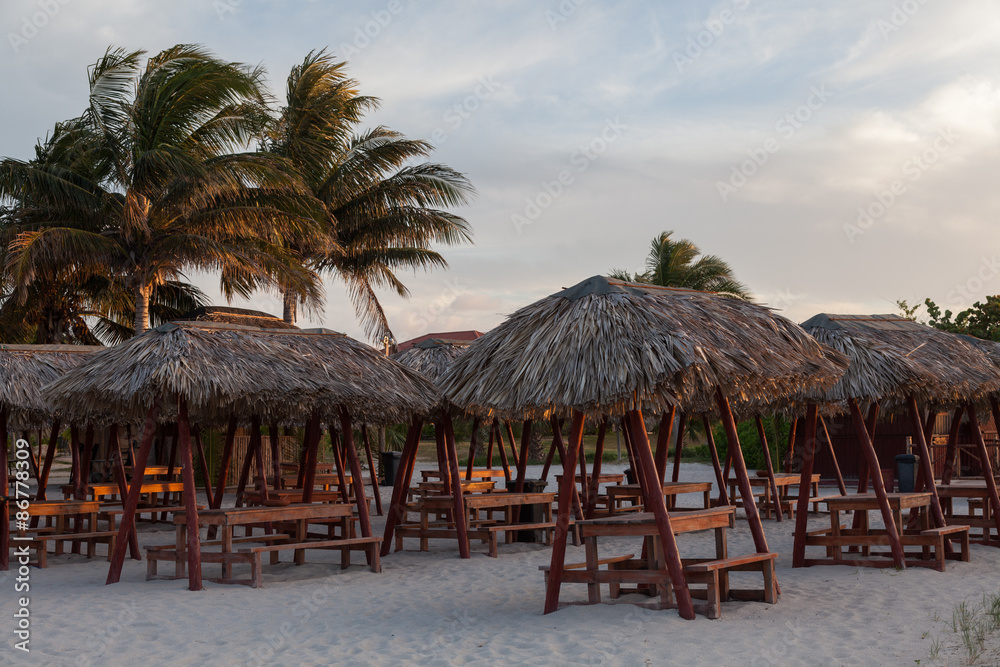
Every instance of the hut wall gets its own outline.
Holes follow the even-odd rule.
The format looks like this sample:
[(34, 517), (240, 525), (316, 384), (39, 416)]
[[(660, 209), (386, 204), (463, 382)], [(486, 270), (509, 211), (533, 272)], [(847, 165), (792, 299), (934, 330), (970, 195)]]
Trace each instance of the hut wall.
[[(865, 457), (849, 416), (826, 419), (843, 477), (857, 480)], [(882, 469), (895, 469), (894, 456), (906, 452), (907, 438), (913, 435), (909, 417), (896, 414), (879, 420), (874, 444)], [(935, 474), (939, 476), (943, 473), (945, 451), (953, 414), (941, 412), (937, 415), (930, 445)], [(982, 474), (974, 446), (971, 430), (967, 423), (962, 426), (959, 437), (961, 469), (959, 474), (963, 476), (977, 476)], [(1000, 443), (997, 436), (997, 430), (991, 417), (981, 428), (993, 460), (994, 469), (1000, 468)], [(814, 472), (821, 474), (824, 479), (833, 479), (835, 475), (833, 463), (824, 439), (820, 434), (823, 444), (814, 461)], [(796, 444), (796, 452), (800, 451), (805, 442), (800, 434)]]

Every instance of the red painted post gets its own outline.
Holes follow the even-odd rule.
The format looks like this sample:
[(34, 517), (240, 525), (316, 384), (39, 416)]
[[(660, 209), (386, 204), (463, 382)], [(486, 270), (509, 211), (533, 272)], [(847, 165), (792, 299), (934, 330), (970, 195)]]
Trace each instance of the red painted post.
[[(306, 427), (307, 441), (302, 491), (302, 503), (311, 503), (315, 481), (316, 469), (318, 461), (318, 448), (322, 433), (319, 413), (314, 411)], [(341, 497), (346, 499), (346, 495)]]
[[(200, 538), (197, 498), (187, 405), (186, 400), (178, 394), (178, 419), (175, 431), (175, 447), (180, 457), (182, 468), (181, 472), (184, 491), (185, 513), (187, 528), (187, 547), (189, 590), (194, 591), (203, 590), (202, 580)], [(256, 438), (259, 444), (259, 421)]]
[[(770, 494), (773, 498), (772, 505), (776, 510), (776, 520), (779, 522), (783, 521), (783, 514), (780, 497), (774, 474), (773, 464), (767, 441), (765, 430), (760, 416), (758, 415), (755, 420), (758, 436), (765, 460), (770, 490)], [(813, 424), (811, 433), (813, 433), (812, 438), (815, 443), (815, 424)], [(807, 485), (807, 494), (812, 485)], [(802, 492), (800, 486), (800, 498)]]
[(720, 490), (718, 505), (728, 505), (730, 504), (726, 487), (725, 477), (723, 473), (715, 441), (710, 422), (707, 415), (703, 415), (702, 419), (711, 456), (717, 484)]
[(661, 417), (660, 423), (657, 435), (657, 441), (655, 455), (656, 468), (661, 486), (665, 479), (665, 475), (668, 458), (668, 451), (672, 433), (673, 423), (676, 412), (676, 406), (671, 406)]
[(342, 442), (347, 461), (351, 471), (354, 491), (354, 499), (358, 514), (359, 525), (363, 537), (372, 537), (369, 511), (366, 497), (364, 480), (353, 437), (353, 429), (351, 417), (346, 409), (342, 407), (340, 415)]
[(563, 473), (558, 496), (556, 527), (554, 533), (553, 543), (544, 610), (545, 615), (558, 610), (561, 582), (564, 568), (567, 536), (569, 527), (569, 517), (575, 483), (576, 456), (582, 447), (583, 431), (585, 415), (574, 409), (568, 451), (562, 461)]
[(834, 446), (824, 419), (821, 414), (818, 421), (821, 425), (828, 445), (830, 455), (833, 463), (839, 491), (842, 496), (847, 494), (846, 485), (843, 478), (836, 454)]
[(217, 483), (215, 492), (213, 496), (214, 504), (211, 506), (216, 509), (220, 508), (225, 491), (229, 468), (231, 464), (237, 427), (237, 420), (234, 414), (230, 418), (227, 430)]
[(466, 479), (471, 480), (474, 467), (476, 450), (477, 448), (478, 432), (480, 424), (480, 418), (477, 416), (473, 418), (469, 447), (469, 452), (466, 473)]
[[(512, 428), (511, 422), (508, 420), (504, 420), (504, 426), (506, 430), (510, 445), (512, 459), (515, 467), (520, 467), (520, 461), (516, 447), (516, 442)], [(500, 442), (503, 443), (503, 439), (501, 436)]]
[(53, 462), (60, 430), (60, 419), (55, 419), (53, 423), (49, 442), (39, 480), (39, 488), (37, 496), (37, 500), (46, 500), (46, 489), (51, 468)]
[(278, 491), (281, 487), (281, 457), (280, 436), (278, 426), (275, 421), (268, 425), (269, 439), (272, 461), (272, 488)]
[(674, 455), (674, 463), (672, 473), (672, 482), (679, 482), (679, 475), (686, 424), (687, 417), (686, 413), (681, 412), (679, 416), (678, 427), (678, 432), (676, 437)]
[(373, 457), (369, 436), (367, 424), (363, 424), (361, 430), (363, 438), (363, 443), (366, 453), (369, 470), (371, 485), (375, 502), (376, 510), (378, 516), (383, 516), (383, 510), (378, 482), (377, 469)]
[(466, 559), (471, 557), (466, 524), (466, 515), (457, 456), (457, 450), (451, 416), (446, 413), (443, 418), (445, 441), (450, 468), (451, 492), (453, 499), (453, 507), (460, 557)]
[(501, 429), (498, 420), (495, 419), (493, 423), (493, 429), (492, 433), (495, 433), (497, 447), (505, 477), (505, 481), (509, 482), (511, 478), (507, 452), (506, 451)]
[(159, 400), (156, 400), (147, 412), (142, 439), (139, 450), (133, 462), (133, 475), (128, 494), (123, 504), (123, 512), (109, 569), (106, 585), (119, 582), (126, 552), (129, 546), (130, 535), (135, 529), (135, 514), (141, 492), (141, 488), (149, 455), (157, 428), (157, 420), (160, 409)]
[(942, 478), (942, 485), (950, 485), (954, 471), (954, 464), (955, 456), (962, 417), (965, 411), (965, 405), (956, 408), (953, 414), (946, 450), (944, 468)]
[[(809, 403), (805, 419), (805, 441), (800, 456), (801, 470), (797, 503), (796, 524), (793, 543), (793, 567), (805, 567), (805, 549), (808, 530), (808, 520), (809, 498), (814, 458), (817, 447), (817, 406)], [(762, 433), (763, 427), (758, 418), (758, 423)], [(781, 510), (779, 506), (779, 515)]]
[(199, 458), (199, 466), (202, 472), (202, 478), (208, 507), (213, 507), (214, 503), (213, 499), (210, 472), (201, 437), (201, 433), (200, 428), (194, 431), (193, 436), (197, 455)]
[[(943, 513), (934, 480), (933, 468), (927, 443), (924, 437), (924, 431), (919, 409), (914, 396), (910, 395), (907, 399), (911, 420), (916, 434), (918, 447), (920, 451), (921, 465), (925, 478), (927, 489), (931, 494), (931, 514), (937, 528), (947, 526)], [(946, 539), (945, 544), (946, 551), (950, 551), (951, 542)], [(971, 403), (968, 407), (971, 415), (972, 408)]]
[[(530, 445), (532, 429), (532, 420), (524, 420), (522, 427), (521, 449), (517, 461), (517, 479), (515, 489), (515, 493), (522, 493), (523, 491), (529, 449)], [(507, 428), (511, 439), (512, 447), (514, 442), (512, 429), (509, 422), (507, 422)]]
[(596, 510), (596, 505), (599, 492), (600, 478), (602, 467), (605, 439), (608, 421), (606, 416), (601, 422), (598, 430), (595, 451), (594, 463), (591, 472), (591, 480), (589, 490), (587, 496), (588, 501), (585, 512), (586, 519), (592, 518)]
[(732, 459), (747, 519), (758, 554), (769, 552), (760, 517), (756, 507), (738, 437), (735, 421), (727, 398), (722, 393), (717, 387), (716, 392), (716, 398), (720, 411), (720, 417), (726, 432), (728, 443), (728, 451)]
[(387, 556), (391, 548), (394, 529), (403, 517), (403, 509), (418, 448), (422, 424), (421, 420), (414, 418), (410, 425), (405, 442), (400, 462), (401, 470), (398, 470), (393, 489), (380, 552), (381, 556)]
[[(119, 490), (119, 494), (123, 501), (128, 495), (128, 487), (118, 439), (118, 425), (114, 424), (110, 427), (109, 436), (109, 445), (113, 462), (114, 475)], [(129, 536), (129, 551), (130, 557), (134, 560), (141, 560), (136, 531), (132, 531)]]

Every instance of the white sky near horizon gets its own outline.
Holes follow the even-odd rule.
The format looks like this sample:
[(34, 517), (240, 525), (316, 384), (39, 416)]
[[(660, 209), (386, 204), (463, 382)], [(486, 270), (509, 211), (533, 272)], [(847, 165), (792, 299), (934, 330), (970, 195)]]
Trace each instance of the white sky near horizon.
[[(111, 45), (156, 52), (177, 43), (203, 43), (222, 58), (265, 66), (274, 96), (281, 98), (287, 73), (310, 50), (326, 47), (349, 64), (364, 93), (382, 98), (382, 108), (368, 119), (437, 145), (433, 158), (467, 174), (479, 193), (472, 205), (454, 210), (474, 228), (475, 245), (440, 248), (451, 269), (400, 275), (413, 293), (408, 301), (387, 293), (382, 300), (399, 341), (431, 331), (489, 329), (522, 305), (615, 267), (639, 271), (652, 237), (667, 229), (728, 261), (758, 299), (798, 322), (818, 312), (895, 312), (897, 298), (920, 303), (926, 296), (955, 311), (1000, 291), (997, 169), (1000, 152), (1000, 3), (966, 0), (797, 2), (768, 0), (598, 2), (587, 0), (309, 2), (304, 0), (5, 0), (0, 6), (1, 156), (31, 158), (35, 144), (56, 122), (80, 114), (86, 99), (86, 68)], [(325, 309), (301, 321), (365, 338), (341, 283), (328, 276)], [(278, 297), (263, 293), (237, 305), (282, 314)], [(196, 275), (194, 280), (221, 305), (216, 276)]]

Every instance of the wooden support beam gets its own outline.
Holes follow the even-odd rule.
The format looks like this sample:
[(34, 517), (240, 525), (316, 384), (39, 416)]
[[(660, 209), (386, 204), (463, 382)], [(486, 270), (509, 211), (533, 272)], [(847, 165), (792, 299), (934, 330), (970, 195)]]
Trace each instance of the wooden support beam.
[(792, 473), (794, 462), (795, 443), (796, 443), (798, 418), (794, 418), (791, 423), (789, 435), (789, 440), (786, 455), (783, 464), (784, 473)]
[[(328, 430), (333, 458), (337, 474), (339, 491), (345, 502), (348, 502), (350, 497), (350, 489), (347, 482), (346, 473), (347, 465), (345, 461), (345, 444), (342, 438), (335, 429), (332, 421), (328, 426)], [(313, 465), (314, 470), (318, 462), (318, 447), (315, 455), (311, 454), (314, 458)], [(353, 484), (363, 483), (363, 480), (358, 478), (352, 478)]]
[(589, 490), (589, 478), (587, 472), (586, 463), (585, 448), (582, 448), (578, 457), (579, 461), (580, 480), (580, 484), (577, 488), (580, 500), (581, 508), (586, 508), (589, 504), (588, 494)]
[(493, 464), (494, 444), (494, 429), (493, 425), (497, 420), (493, 420), (489, 427), (488, 447), (487, 452), (486, 463), (487, 469), (492, 469)]
[(769, 552), (761, 521), (752, 492), (747, 471), (738, 436), (736, 423), (733, 417), (728, 399), (722, 394), (721, 389), (716, 388), (716, 399), (720, 412), (720, 417), (726, 432), (728, 443), (728, 451), (732, 459), (747, 519), (757, 552), (762, 553)]
[(592, 467), (591, 481), (587, 497), (588, 501), (586, 505), (585, 514), (586, 518), (592, 518), (596, 510), (596, 506), (599, 493), (600, 478), (602, 467), (605, 439), (608, 422), (608, 418), (604, 417), (601, 422), (598, 429), (595, 451), (594, 463)]
[(674, 463), (672, 473), (672, 482), (678, 482), (686, 427), (687, 417), (686, 413), (681, 412), (679, 416), (678, 426), (678, 430), (675, 443), (674, 456)]
[[(372, 537), (370, 517), (365, 490), (364, 480), (353, 437), (353, 428), (351, 416), (345, 408), (341, 407), (340, 416), (342, 443), (346, 459), (351, 471), (354, 491), (354, 499), (358, 514), (359, 527), (363, 537)], [(371, 560), (369, 552), (369, 566)]]
[(440, 416), (434, 422), (436, 452), (438, 464), (438, 469), (443, 488), (451, 488), (450, 463), (448, 457), (447, 446), (445, 440), (445, 432)]
[(272, 463), (272, 488), (278, 491), (281, 487), (281, 457), (280, 436), (277, 422), (273, 422), (268, 425), (268, 432)]
[(443, 421), (446, 450), (450, 466), (451, 490), (453, 501), (453, 510), (460, 556), (464, 559), (471, 558), (469, 542), (466, 527), (466, 514), (457, 455), (457, 451), (452, 420), (449, 414), (445, 413), (442, 419)]
[(383, 558), (389, 553), (395, 528), (403, 519), (406, 495), (418, 449), (420, 436), (423, 424), (419, 418), (414, 417), (410, 424), (405, 441), (400, 463), (400, 468), (397, 472), (386, 521), (380, 554)]
[(202, 472), (202, 484), (203, 482), (208, 508), (214, 505), (210, 472), (208, 462), (203, 445), (201, 437), (201, 429), (199, 427), (192, 429), (195, 453), (198, 457), (199, 467)]
[(235, 505), (237, 507), (242, 507), (244, 503), (244, 495), (249, 479), (255, 453), (252, 435), (248, 441), (245, 452), (237, 487)]
[[(113, 475), (119, 490), (119, 494), (123, 503), (128, 495), (128, 485), (124, 468), (124, 463), (121, 456), (120, 446), (118, 436), (118, 424), (112, 424), (109, 430), (109, 442), (110, 454), (112, 458), (113, 470)], [(129, 536), (129, 554), (131, 559), (136, 560), (141, 560), (141, 554), (138, 543), (136, 531), (132, 531)]]
[(962, 417), (965, 411), (965, 405), (955, 408), (953, 415), (945, 455), (945, 460), (942, 478), (942, 485), (950, 485), (954, 471), (954, 465), (960, 428)]
[(474, 416), (472, 422), (469, 448), (469, 452), (466, 470), (466, 479), (471, 480), (474, 467), (476, 453), (478, 442), (478, 433), (480, 425), (480, 417)]
[(553, 415), (550, 419), (550, 422), (553, 433), (553, 439), (550, 444), (543, 467), (540, 479), (547, 480), (550, 468), (554, 460), (554, 456), (556, 451), (555, 440), (555, 435), (557, 431), (561, 431), (561, 420)]
[(557, 514), (544, 609), (545, 614), (552, 613), (558, 609), (561, 582), (564, 569), (566, 545), (575, 480), (576, 457), (582, 446), (583, 430), (585, 417), (583, 413), (574, 410), (568, 452), (562, 460), (563, 474), (558, 493)]
[(498, 420), (494, 419), (491, 434), (491, 445), (492, 447), (493, 434), (495, 433), (497, 446), (506, 482), (511, 481), (511, 477), (507, 454), (500, 426)]
[(369, 474), (377, 515), (382, 517), (383, 509), (380, 494), (377, 471), (370, 442), (367, 424), (363, 424), (361, 430), (367, 460), (369, 467)]
[[(874, 474), (872, 478), (873, 487), (880, 509), (895, 566), (901, 569), (905, 568), (904, 555), (896, 525), (888, 502), (884, 485), (881, 474)], [(870, 470), (880, 471), (879, 465), (873, 443), (869, 435), (869, 430), (855, 400), (849, 398), (848, 403), (857, 435)], [(878, 411), (876, 406), (875, 413), (876, 417)], [(869, 418), (873, 414), (870, 409)], [(855, 520), (859, 518), (856, 513)]]
[(79, 431), (76, 424), (70, 424), (70, 431), (71, 466), (70, 481), (74, 488), (74, 498), (77, 500), (83, 500), (82, 493), (82, 489), (80, 485), (81, 475), (81, 445), (79, 437)]
[[(508, 420), (503, 422), (503, 424), (507, 434), (511, 450), (512, 461), (515, 467), (520, 468), (520, 461), (516, 447), (516, 441), (510, 420)], [(502, 437), (500, 440), (501, 446), (503, 442)]]
[[(522, 426), (521, 448), (517, 460), (517, 478), (514, 492), (519, 493), (523, 492), (524, 482), (526, 474), (526, 468), (531, 439), (532, 429), (532, 420), (524, 420)], [(513, 449), (514, 437), (510, 422), (506, 422), (506, 427), (508, 431)]]
[[(998, 538), (1000, 540), (1000, 504), (992, 466), (989, 459), (989, 455), (978, 420), (974, 404), (968, 402), (967, 407), (970, 421), (986, 483), (991, 512)], [(995, 419), (1000, 416), (1000, 407), (997, 403), (996, 398), (991, 396), (991, 410)], [(985, 542), (990, 542), (988, 528), (983, 528)]]
[(142, 482), (153, 441), (157, 428), (157, 419), (159, 415), (160, 407), (159, 400), (155, 400), (147, 412), (142, 438), (139, 449), (133, 462), (133, 478), (129, 488), (128, 494), (123, 503), (123, 511), (113, 552), (106, 584), (113, 584), (119, 582), (126, 552), (129, 547), (130, 534), (135, 531), (135, 514), (141, 492)]
[[(202, 580), (200, 540), (197, 494), (194, 475), (194, 470), (187, 405), (185, 398), (178, 394), (178, 419), (175, 431), (175, 448), (180, 458), (182, 468), (181, 472), (184, 491), (185, 514), (187, 527), (187, 568), (189, 583), (188, 590), (197, 591), (203, 589)], [(256, 424), (256, 436), (258, 449), (260, 445), (259, 419)]]
[[(302, 503), (311, 503), (315, 482), (316, 469), (318, 461), (318, 451), (319, 443), (322, 437), (321, 417), (319, 411), (314, 411), (306, 427), (307, 439), (305, 469), (303, 479)], [(341, 497), (346, 498), (344, 491)]]
[(46, 451), (44, 461), (40, 475), (38, 492), (36, 496), (38, 500), (46, 500), (46, 493), (48, 481), (56, 450), (61, 424), (59, 419), (55, 419), (52, 426), (48, 447)]
[[(770, 494), (773, 499), (772, 504), (776, 511), (776, 520), (779, 522), (783, 521), (783, 514), (781, 504), (779, 491), (776, 483), (773, 464), (767, 441), (766, 434), (761, 417), (759, 415), (755, 417), (756, 428), (759, 440), (765, 460), (769, 486), (770, 486)], [(815, 424), (813, 424), (813, 429), (815, 428)], [(811, 488), (810, 484), (807, 488)]]
[(628, 422), (633, 446), (642, 472), (640, 477), (646, 511), (653, 513), (659, 535), (666, 566), (678, 606), (679, 616), (690, 621), (695, 616), (691, 596), (684, 574), (681, 560), (665, 503), (660, 472), (656, 467), (640, 410), (629, 411)]
[[(225, 492), (226, 483), (234, 449), (235, 440), (235, 436), (237, 429), (237, 420), (235, 415), (230, 417), (227, 429), (219, 471), (216, 484), (216, 488), (213, 498), (214, 504), (211, 506), (215, 509), (220, 508)], [(215, 536), (210, 533), (210, 537)]]
[(668, 458), (668, 452), (676, 410), (676, 406), (671, 406), (661, 417), (657, 435), (657, 439), (655, 455), (655, 462), (656, 468), (661, 484), (665, 481), (665, 476)]
[(254, 455), (256, 459), (257, 487), (258, 491), (261, 495), (262, 500), (269, 500), (268, 487), (265, 466), (263, 456), (263, 447), (261, 429), (261, 421), (259, 415), (252, 415), (251, 420), (251, 425), (250, 446), (254, 451)]
[(726, 479), (723, 473), (715, 441), (710, 422), (707, 415), (703, 415), (702, 420), (706, 434), (706, 438), (712, 460), (713, 467), (716, 477), (716, 482), (720, 490), (718, 505), (730, 505), (727, 490)]
[[(801, 468), (797, 506), (797, 510), (795, 518), (796, 523), (793, 541), (793, 567), (805, 567), (805, 548), (808, 535), (808, 518), (809, 500), (814, 459), (817, 448), (817, 405), (810, 403), (807, 407), (807, 413), (804, 421), (805, 439), (803, 447), (800, 451), (800, 464)], [(762, 433), (763, 427), (758, 417), (759, 428)], [(777, 510), (780, 516), (782, 508), (778, 505)]]
[(835, 449), (824, 418), (819, 414), (819, 422), (822, 427), (834, 468), (838, 489), (841, 495), (847, 495), (846, 485), (840, 468)]
[[(912, 394), (906, 398), (911, 420), (918, 442), (917, 442), (921, 458), (921, 465), (927, 484), (927, 489), (931, 494), (931, 515), (936, 527), (944, 527), (946, 524), (934, 480), (933, 468), (928, 445), (924, 435), (923, 425), (920, 418), (920, 412), (915, 399)], [(947, 552), (951, 551), (951, 540), (945, 540), (945, 548)], [(967, 408), (972, 409), (971, 404)]]

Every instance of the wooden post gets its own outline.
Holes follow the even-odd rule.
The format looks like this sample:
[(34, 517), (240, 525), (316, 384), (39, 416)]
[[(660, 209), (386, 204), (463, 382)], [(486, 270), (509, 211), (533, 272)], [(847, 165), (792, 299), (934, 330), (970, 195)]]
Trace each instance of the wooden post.
[[(801, 471), (797, 504), (796, 522), (793, 545), (793, 567), (805, 567), (805, 549), (808, 530), (808, 512), (814, 456), (817, 446), (817, 405), (811, 402), (807, 407), (805, 422), (805, 441), (800, 456)], [(758, 427), (763, 435), (763, 426), (758, 417)], [(778, 510), (780, 516), (781, 510), (779, 505)]]
[(796, 418), (792, 420), (789, 435), (789, 442), (784, 462), (784, 473), (791, 473), (793, 469), (794, 457), (794, 452), (798, 419)]
[(0, 570), (5, 571), (9, 569), (10, 543), (10, 524), (11, 506), (8, 497), (10, 490), (10, 483), (7, 464), (9, 452), (8, 447), (8, 419), (9, 409), (6, 405), (0, 408)]
[(706, 435), (706, 439), (709, 449), (716, 478), (716, 482), (720, 489), (719, 506), (730, 504), (726, 487), (726, 482), (723, 473), (715, 441), (710, 422), (707, 415), (702, 415), (702, 420)]
[(133, 462), (133, 475), (127, 497), (123, 503), (123, 511), (112, 557), (106, 584), (113, 584), (119, 582), (126, 552), (129, 547), (130, 534), (135, 531), (135, 514), (141, 493), (141, 489), (146, 467), (154, 436), (157, 429), (157, 420), (160, 409), (159, 400), (156, 400), (147, 412), (142, 438), (139, 449)]
[(673, 423), (676, 412), (676, 406), (671, 406), (661, 417), (657, 437), (655, 456), (656, 469), (658, 473), (661, 486), (665, 479), (665, 474), (667, 465), (669, 445), (672, 433)]
[[(532, 420), (524, 420), (522, 426), (521, 448), (520, 453), (516, 459), (517, 465), (517, 478), (515, 488), (515, 493), (522, 493), (523, 491), (529, 449), (530, 445), (532, 429)], [(513, 431), (510, 422), (506, 422), (512, 448), (514, 443)]]
[(450, 415), (445, 412), (443, 419), (444, 433), (448, 459), (450, 466), (451, 492), (453, 499), (453, 510), (460, 556), (464, 559), (471, 558), (470, 547), (466, 527), (466, 514), (457, 455), (457, 449), (452, 421)]
[[(114, 424), (110, 426), (109, 435), (109, 444), (113, 461), (113, 467), (114, 475), (122, 502), (124, 502), (128, 495), (128, 487), (118, 439), (118, 425)], [(136, 531), (132, 531), (129, 536), (129, 555), (134, 560), (141, 560), (141, 555), (138, 544)]]
[(558, 496), (556, 527), (554, 533), (553, 543), (544, 609), (545, 614), (552, 613), (558, 609), (560, 589), (565, 560), (566, 544), (569, 526), (569, 518), (575, 484), (576, 457), (582, 446), (585, 415), (574, 409), (568, 451), (562, 461), (563, 473)]
[[(187, 547), (189, 590), (196, 591), (203, 589), (201, 566), (200, 536), (197, 498), (187, 405), (184, 397), (178, 395), (178, 419), (175, 431), (175, 448), (179, 454), (182, 468), (181, 472), (184, 491), (185, 513), (187, 528)], [(260, 441), (258, 420), (256, 432), (258, 447)]]
[(489, 427), (488, 448), (486, 462), (487, 469), (492, 469), (494, 448), (494, 425), (496, 421), (495, 418)]
[(164, 437), (168, 437), (168, 432), (171, 442), (169, 453), (168, 474), (168, 478), (172, 479), (174, 474), (178, 452), (178, 433), (176, 423), (168, 429), (164, 428)]
[[(516, 447), (516, 442), (510, 420), (504, 420), (504, 426), (506, 430), (510, 445), (513, 464), (520, 470), (520, 461)], [(503, 440), (501, 437), (500, 442), (502, 447)]]
[(81, 477), (81, 444), (79, 440), (79, 434), (78, 427), (74, 424), (70, 424), (71, 471), (70, 481), (74, 486), (74, 498), (77, 500), (85, 500), (82, 496)]
[(308, 428), (309, 421), (307, 420), (306, 425), (303, 429), (303, 440), (301, 449), (299, 455), (299, 464), (296, 481), (296, 488), (301, 489), (303, 488), (305, 477), (305, 471), (308, 457), (310, 436), (309, 427)]
[(440, 415), (434, 420), (435, 437), (435, 441), (438, 465), (438, 469), (443, 489), (451, 488), (450, 462), (448, 458), (448, 454), (443, 424)]
[[(895, 566), (901, 569), (905, 568), (905, 560), (896, 525), (887, 498), (881, 474), (874, 474), (872, 478), (873, 487), (880, 508)], [(866, 425), (855, 399), (848, 399), (848, 404), (851, 411), (853, 422), (870, 470), (879, 471), (879, 466), (876, 453)]]
[(732, 414), (728, 400), (722, 393), (720, 388), (716, 388), (716, 398), (720, 412), (720, 417), (726, 432), (728, 443), (728, 451), (732, 458), (747, 520), (752, 534), (756, 549), (758, 553), (765, 553), (769, 552), (761, 521), (752, 492), (745, 463), (740, 446), (735, 421)]
[(608, 418), (604, 417), (601, 422), (598, 431), (595, 452), (595, 458), (591, 473), (591, 481), (589, 491), (587, 496), (588, 500), (585, 515), (588, 519), (592, 518), (596, 510), (596, 505), (598, 497), (604, 449), (604, 444), (608, 422)]
[(354, 492), (354, 499), (357, 509), (360, 529), (363, 537), (372, 537), (369, 511), (365, 491), (364, 480), (353, 437), (353, 428), (351, 418), (345, 407), (341, 407), (340, 419), (343, 447), (352, 476)]
[[(946, 524), (934, 480), (933, 469), (928, 446), (924, 436), (923, 425), (915, 398), (912, 394), (906, 397), (911, 419), (916, 435), (921, 458), (921, 465), (927, 484), (927, 488), (931, 495), (931, 513), (936, 527), (944, 527)], [(950, 540), (945, 540), (945, 550), (950, 551), (951, 544)], [(972, 408), (971, 403), (968, 407), (972, 415)]]
[(279, 490), (281, 486), (281, 457), (280, 436), (278, 426), (275, 421), (268, 425), (269, 439), (272, 461), (272, 489)]
[(954, 471), (954, 466), (955, 456), (962, 417), (965, 411), (965, 405), (956, 408), (953, 414), (945, 456), (945, 460), (942, 478), (942, 485), (950, 485)]
[(60, 419), (54, 419), (50, 437), (39, 479), (39, 487), (37, 497), (38, 500), (46, 500), (46, 488), (57, 445), (58, 437), (60, 430)]
[(244, 496), (246, 487), (248, 483), (255, 453), (253, 437), (252, 434), (248, 441), (237, 486), (235, 505), (237, 507), (242, 507), (244, 503)]
[[(331, 422), (328, 429), (332, 452), (337, 473), (338, 485), (343, 502), (350, 503), (350, 486), (360, 483), (363, 484), (363, 479), (357, 479), (352, 477), (352, 485), (347, 485), (346, 474), (347, 464), (345, 460), (345, 443), (334, 428), (334, 424)], [(316, 460), (313, 462), (314, 468), (318, 463), (318, 448), (317, 453), (313, 455)]]
[(641, 412), (637, 410), (629, 411), (628, 424), (633, 445), (642, 474), (640, 477), (646, 511), (653, 513), (662, 546), (662, 550), (678, 606), (679, 616), (689, 620), (695, 618), (691, 596), (683, 571), (683, 567), (665, 503), (660, 474), (656, 466), (646, 434)]
[(419, 443), (420, 436), (423, 424), (419, 418), (414, 417), (410, 425), (405, 442), (400, 463), (400, 469), (397, 473), (389, 506), (380, 553), (383, 557), (388, 555), (392, 544), (394, 529), (402, 520), (406, 498), (406, 494), (410, 481)]
[(492, 432), (496, 434), (497, 447), (501, 461), (502, 469), (503, 467), (506, 482), (510, 481), (511, 477), (508, 459), (502, 434), (498, 420), (494, 419), (493, 426), (493, 430), (491, 433), (491, 442), (492, 440)]
[[(998, 539), (1000, 539), (1000, 504), (992, 466), (989, 459), (989, 454), (979, 424), (974, 404), (970, 402), (967, 406), (970, 423), (976, 443), (988, 493), (992, 516), (997, 533)], [(991, 397), (991, 408), (995, 418), (1000, 415), (1000, 410), (997, 405), (995, 397)], [(990, 533), (988, 528), (983, 528), (984, 543), (990, 544)]]
[(819, 421), (821, 425), (828, 445), (829, 451), (833, 464), (839, 491), (842, 496), (847, 495), (846, 485), (843, 478), (836, 454), (835, 449), (824, 418), (820, 414)]
[(551, 466), (554, 461), (554, 456), (556, 451), (555, 436), (558, 431), (561, 439), (561, 429), (562, 421), (554, 415), (550, 419), (550, 423), (553, 433), (553, 439), (550, 445), (543, 467), (540, 479), (547, 480), (548, 474)]
[[(771, 495), (773, 499), (772, 504), (776, 511), (776, 520), (779, 522), (783, 521), (783, 510), (779, 493), (774, 474), (773, 464), (767, 441), (765, 430), (761, 418), (758, 414), (755, 419), (758, 436), (765, 460), (769, 486)], [(815, 423), (813, 423), (811, 429), (813, 439), (815, 442)], [(806, 487), (807, 496), (811, 484)], [(813, 463), (810, 459), (810, 472)], [(808, 426), (806, 432), (810, 432)], [(802, 490), (800, 486), (800, 497)]]
[(257, 487), (263, 501), (269, 499), (266, 473), (263, 456), (263, 447), (261, 431), (261, 423), (259, 415), (252, 415), (251, 420), (251, 426), (250, 445), (253, 449), (256, 460), (257, 474)]
[(589, 505), (589, 500), (588, 496), (589, 488), (589, 478), (587, 474), (585, 448), (582, 448), (578, 457), (579, 461), (579, 468), (581, 481), (577, 488), (577, 492), (580, 498), (581, 507), (584, 508)]
[[(311, 503), (315, 482), (316, 469), (318, 461), (318, 447), (322, 436), (321, 417), (319, 411), (314, 411), (306, 427), (307, 441), (302, 491), (302, 503)], [(346, 499), (346, 495), (341, 497)]]
[(672, 482), (679, 482), (679, 475), (686, 424), (687, 415), (682, 411), (679, 416), (678, 427), (678, 432), (676, 437), (674, 455), (674, 462), (672, 474)]
[(363, 424), (361, 429), (363, 441), (370, 472), (370, 479), (377, 515), (382, 517), (383, 511), (378, 480), (377, 472), (370, 442), (367, 424)]
[(201, 428), (196, 428), (193, 433), (194, 444), (199, 461), (199, 466), (202, 472), (202, 478), (208, 507), (213, 507), (214, 504), (213, 499), (210, 472), (201, 437)]
[(471, 481), (474, 468), (476, 450), (478, 443), (478, 432), (480, 424), (480, 417), (475, 416), (472, 423), (469, 447), (469, 453), (466, 472), (466, 479)]
[(229, 420), (216, 487), (213, 497), (214, 503), (212, 507), (216, 509), (220, 508), (225, 491), (229, 468), (231, 464), (235, 441), (235, 436), (237, 428), (237, 420), (234, 414)]
[(83, 447), (81, 451), (80, 464), (81, 473), (77, 481), (77, 489), (78, 487), (77, 499), (81, 500), (85, 500), (89, 492), (90, 480), (90, 471), (93, 454), (95, 436), (93, 424), (88, 422), (85, 432)]

